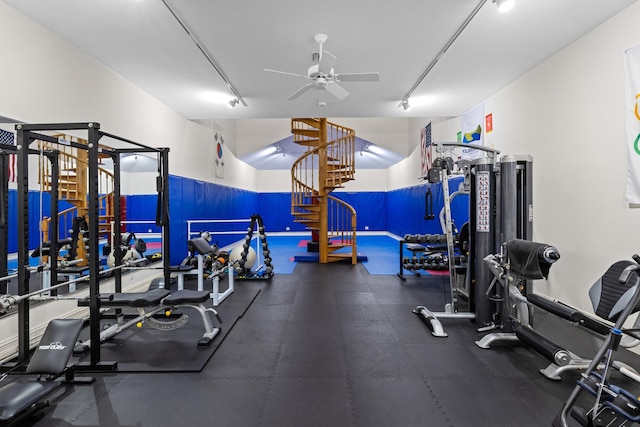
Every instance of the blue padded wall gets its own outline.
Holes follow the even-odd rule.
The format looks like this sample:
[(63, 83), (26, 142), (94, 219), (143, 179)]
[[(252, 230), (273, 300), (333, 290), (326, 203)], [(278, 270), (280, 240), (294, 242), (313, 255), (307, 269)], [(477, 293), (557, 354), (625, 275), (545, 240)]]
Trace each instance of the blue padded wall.
[[(171, 264), (179, 264), (186, 254), (187, 220), (208, 219), (248, 219), (254, 214), (261, 214), (266, 232), (305, 231), (305, 226), (294, 222), (290, 212), (290, 193), (259, 193), (171, 175), (169, 181), (170, 191)], [(367, 226), (369, 231), (388, 231), (401, 236), (405, 234), (442, 234), (438, 215), (443, 206), (442, 184), (430, 184), (434, 202), (433, 209), (436, 219), (425, 221), (425, 194), (428, 183), (416, 186), (388, 192), (334, 192), (334, 196), (354, 206), (358, 214), (357, 230), (362, 232)], [(155, 195), (127, 195), (127, 220), (155, 220), (157, 199)], [(458, 196), (452, 203), (452, 213), (455, 224), (459, 227), (468, 220), (468, 196)], [(194, 231), (245, 231), (248, 223), (202, 225), (202, 230)], [(223, 246), (241, 239), (241, 234), (215, 235), (213, 242)], [(455, 191), (463, 177), (450, 179), (450, 192)], [(146, 231), (147, 226), (143, 224), (141, 231)], [(138, 230), (132, 225), (132, 231)]]
[[(171, 264), (179, 264), (187, 253), (187, 220), (210, 219), (249, 219), (253, 214), (258, 213), (258, 194), (254, 192), (171, 175), (169, 179), (169, 198), (171, 245)], [(240, 224), (202, 224), (204, 230), (198, 231), (229, 231), (246, 230), (248, 223)], [(234, 235), (216, 235), (212, 242), (223, 246), (243, 238), (239, 233)], [(138, 196), (130, 196), (128, 202), (127, 220), (132, 219), (128, 212), (133, 213), (138, 210), (130, 210), (138, 201)], [(153, 217), (155, 219), (155, 200), (154, 198)]]
[(386, 201), (386, 192), (333, 192), (333, 196), (342, 200), (354, 207), (357, 214), (357, 231), (363, 231), (367, 226), (369, 231), (383, 231), (387, 230), (386, 217), (386, 212), (384, 208)]
[(259, 193), (259, 208), (258, 213), (262, 216), (266, 231), (293, 231), (298, 232), (305, 231), (305, 227), (299, 223), (294, 223), (291, 213), (291, 193)]
[[(384, 209), (380, 209), (385, 203), (386, 197), (384, 192), (333, 192), (333, 196), (348, 203), (356, 209), (357, 215), (357, 230), (361, 231), (365, 229), (365, 225), (370, 230), (384, 231), (386, 223)], [(290, 212), (291, 198), (291, 193), (259, 193), (259, 212), (263, 218), (266, 230), (277, 231), (287, 231), (288, 226), (290, 231), (306, 231), (304, 225), (293, 222), (293, 218)]]
[(125, 196), (126, 212), (127, 221), (145, 221), (145, 223), (134, 223), (125, 225), (126, 232), (142, 233), (151, 231), (153, 233), (161, 233), (161, 227), (156, 226), (155, 223), (158, 197), (155, 194), (151, 195)]
[[(290, 211), (290, 193), (258, 193), (171, 175), (169, 181), (170, 189), (171, 263), (178, 264), (186, 254), (187, 219), (248, 219), (253, 214), (261, 214), (267, 232), (297, 231), (305, 231), (304, 225), (294, 223)], [(433, 213), (437, 216), (434, 220), (424, 220), (426, 183), (412, 187), (386, 192), (334, 192), (334, 196), (354, 206), (358, 214), (357, 230), (363, 231), (367, 225), (370, 231), (388, 231), (401, 236), (408, 233), (437, 234), (442, 232), (437, 217), (443, 205), (441, 184), (431, 184), (434, 203)], [(136, 232), (161, 231), (152, 223), (156, 218), (157, 195), (132, 195), (126, 197), (127, 221), (151, 221), (151, 223), (127, 225), (127, 230)], [(48, 217), (50, 201), (48, 193), (29, 192), (29, 248), (36, 248), (39, 244), (40, 197), (42, 197), (42, 214)], [(17, 211), (17, 190), (9, 190), (9, 253), (17, 252)], [(459, 227), (468, 220), (468, 196), (458, 196), (451, 205), (455, 224)], [(215, 224), (217, 231), (244, 230), (249, 224)], [(242, 239), (242, 235), (221, 235), (214, 240), (221, 246)], [(450, 191), (456, 190), (462, 178), (453, 178), (450, 182)], [(60, 210), (69, 207), (67, 203), (60, 201)], [(60, 223), (61, 227), (70, 227)]]
[[(400, 236), (407, 234), (443, 234), (439, 218), (439, 214), (444, 205), (442, 183), (432, 184), (425, 183), (420, 185), (387, 192), (386, 215), (386, 230)], [(459, 228), (469, 219), (469, 197), (461, 194), (453, 199), (451, 205), (452, 217), (455, 225)], [(432, 194), (434, 219), (425, 220), (426, 208), (426, 196), (427, 186), (430, 186)], [(450, 194), (457, 190), (464, 177), (453, 177), (449, 182)]]

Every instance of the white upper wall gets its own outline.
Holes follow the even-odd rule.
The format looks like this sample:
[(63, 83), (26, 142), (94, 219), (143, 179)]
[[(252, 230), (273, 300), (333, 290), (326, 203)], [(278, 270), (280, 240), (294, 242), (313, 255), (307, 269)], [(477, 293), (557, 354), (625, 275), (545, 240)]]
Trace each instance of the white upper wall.
[[(626, 167), (624, 51), (640, 44), (640, 34), (630, 30), (640, 19), (640, 3), (635, 3), (628, 8), (487, 99), (485, 103), (485, 114), (493, 113), (493, 132), (485, 135), (485, 144), (501, 151), (502, 155), (528, 154), (534, 157), (534, 239), (557, 246), (562, 257), (551, 270), (549, 280), (535, 282), (536, 292), (552, 296), (582, 309), (591, 310), (587, 293), (590, 286), (611, 264), (620, 259), (630, 259), (633, 254), (640, 253), (640, 210), (628, 206), (624, 199)], [(417, 144), (420, 127), (428, 122), (419, 122), (411, 127), (409, 141), (415, 141), (413, 152), (408, 158), (387, 170), (390, 190), (417, 184), (415, 177), (420, 169), (420, 155)], [(460, 127), (459, 118), (432, 121), (432, 141), (455, 141)]]
[(238, 158), (259, 150), (271, 144), (286, 138), (291, 135), (291, 119), (243, 119), (235, 121), (237, 132), (237, 143), (234, 152)]
[[(417, 122), (413, 119), (383, 118), (335, 118), (328, 121), (353, 129), (358, 137), (406, 156), (410, 154), (419, 141), (419, 127), (415, 129), (415, 123), (425, 124), (429, 121), (421, 120)], [(268, 145), (291, 135), (291, 119), (253, 119), (251, 120), (236, 120), (236, 156), (241, 157), (261, 149)], [(345, 188), (336, 191), (386, 191), (389, 187), (389, 177), (386, 170), (372, 169), (357, 169), (354, 180), (345, 184)], [(291, 190), (291, 178), (290, 171), (257, 170), (258, 179), (257, 192), (287, 192)], [(419, 175), (419, 168), (413, 178)]]
[[(290, 135), (290, 121), (285, 119), (275, 120), (217, 120), (189, 121), (98, 63), (57, 36), (20, 14), (4, 3), (0, 1), (0, 40), (11, 40), (11, 63), (29, 65), (5, 67), (0, 82), (1, 103), (0, 115), (29, 123), (99, 122), (102, 130), (151, 146), (170, 148), (170, 173), (191, 178), (254, 191), (290, 191), (290, 171), (258, 171), (236, 158)], [(348, 124), (336, 119), (338, 123), (354, 128), (360, 137), (403, 154), (407, 153), (413, 142), (408, 139), (408, 119), (348, 119)], [(384, 191), (388, 187), (385, 170), (358, 171), (356, 181), (347, 184), (348, 191)], [(215, 150), (214, 133), (221, 129), (225, 142), (225, 168), (224, 179), (215, 177)], [(154, 185), (146, 185), (147, 179), (136, 180), (134, 175), (125, 174), (122, 179), (133, 179), (131, 183), (123, 183), (123, 192), (155, 192)], [(11, 125), (2, 125), (7, 129), (12, 129)]]
[(640, 44), (640, 33), (632, 30), (640, 20), (640, 2), (634, 4), (485, 101), (485, 114), (493, 113), (494, 130), (486, 139), (504, 154), (531, 154), (534, 160), (534, 239), (557, 246), (562, 257), (552, 269), (549, 281), (536, 283), (536, 290), (584, 309), (589, 308), (587, 290), (609, 265), (620, 259), (630, 259), (634, 253), (640, 253), (640, 210), (630, 208), (624, 201), (626, 169), (624, 51)]
[(388, 191), (388, 178), (385, 170), (369, 169), (356, 169), (355, 178), (353, 181), (346, 182), (343, 189), (338, 189), (335, 191), (360, 192), (371, 192)]
[[(411, 119), (395, 118), (328, 118), (329, 121), (352, 129), (356, 132), (356, 136), (374, 144), (386, 148), (404, 156), (409, 156), (415, 145), (410, 136), (410, 125)], [(237, 145), (234, 152), (238, 158), (259, 150), (270, 144), (274, 143), (291, 135), (291, 119), (243, 119), (235, 121), (237, 129)]]
[(431, 122), (432, 126), (432, 141), (437, 142), (451, 142), (456, 140), (456, 135), (459, 130), (459, 119), (439, 118), (430, 119), (428, 118), (413, 118), (408, 121), (408, 127), (407, 140), (412, 150), (407, 158), (387, 169), (387, 174), (388, 190), (394, 190), (417, 185), (423, 182), (420, 178), (421, 174), (421, 162), (420, 135), (421, 129)]
[[(85, 54), (50, 32), (17, 12), (4, 2), (0, 2), (0, 40), (4, 42), (3, 49), (6, 61), (12, 65), (3, 67), (0, 83), (0, 115), (28, 123), (99, 122), (102, 130), (149, 146), (170, 148), (170, 173), (250, 190), (256, 190), (257, 175), (255, 169), (237, 160), (230, 149), (225, 154), (225, 179), (214, 178), (215, 146), (213, 140), (213, 129), (186, 119), (104, 67)], [(234, 122), (223, 123), (225, 139), (233, 146), (235, 135)], [(154, 186), (147, 191), (156, 191)]]
[(396, 118), (336, 118), (329, 120), (335, 123), (352, 129), (356, 132), (356, 136), (374, 144), (391, 150), (403, 156), (408, 156), (411, 152), (415, 144), (412, 143), (410, 135), (410, 119)]

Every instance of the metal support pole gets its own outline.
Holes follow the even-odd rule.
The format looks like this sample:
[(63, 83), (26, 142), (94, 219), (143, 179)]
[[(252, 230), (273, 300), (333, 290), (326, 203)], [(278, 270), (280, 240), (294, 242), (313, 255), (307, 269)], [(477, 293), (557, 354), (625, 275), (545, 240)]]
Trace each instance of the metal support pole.
[(443, 195), (444, 199), (445, 229), (444, 229), (447, 241), (447, 250), (450, 281), (451, 305), (453, 314), (458, 312), (458, 290), (457, 288), (458, 282), (455, 265), (455, 252), (454, 248), (452, 219), (450, 202), (449, 178), (447, 168), (441, 170), (441, 178)]
[[(3, 150), (0, 156), (0, 213), (0, 276), (4, 277), (8, 275), (7, 256), (8, 258), (8, 237), (9, 227), (8, 220), (9, 216), (8, 201), (8, 161), (9, 152)], [(8, 286), (6, 281), (2, 281), (0, 284), (0, 294), (7, 294)]]
[[(89, 288), (90, 332), (90, 339), (92, 343), (100, 343), (100, 310), (98, 298), (99, 293), (99, 255), (98, 257), (99, 238), (98, 234), (99, 230), (98, 224), (99, 208), (99, 176), (98, 172), (99, 164), (99, 147), (98, 143), (100, 138), (99, 128), (99, 124), (95, 123), (88, 123), (88, 196), (88, 212), (89, 218), (88, 222), (89, 264)], [(92, 345), (90, 353), (90, 362), (92, 366), (97, 366), (100, 362), (100, 345)]]
[[(121, 173), (120, 154), (117, 153), (112, 157), (114, 170), (113, 173), (114, 180), (113, 197), (114, 209), (113, 230), (113, 234), (111, 237), (111, 249), (114, 253), (115, 265), (116, 267), (122, 264), (122, 258), (123, 256), (121, 248), (122, 244), (121, 237), (121, 209), (122, 211), (120, 184), (121, 184)], [(118, 293), (122, 292), (122, 269), (115, 269), (115, 292)]]
[[(49, 243), (50, 281), (49, 285), (52, 286), (57, 283), (57, 270), (58, 272), (57, 259), (58, 252), (59, 222), (58, 209), (59, 205), (58, 200), (59, 157), (59, 152), (50, 152), (44, 153), (51, 164), (50, 210)], [(57, 295), (57, 290), (53, 290), (51, 295)]]
[[(29, 265), (28, 250), (29, 246), (29, 217), (28, 194), (28, 185), (29, 169), (28, 158), (30, 139), (30, 133), (24, 130), (21, 125), (16, 125), (17, 151), (17, 194), (18, 216), (17, 227), (18, 249), (18, 269), (17, 273), (18, 287), (18, 295), (29, 294), (29, 272), (27, 268)], [(27, 361), (29, 357), (30, 326), (29, 311), (29, 302), (27, 298), (18, 304), (18, 363), (23, 363)]]
[(169, 148), (164, 148), (160, 150), (161, 174), (162, 186), (161, 190), (162, 204), (162, 222), (163, 258), (164, 278), (165, 288), (169, 289), (171, 271), (170, 260), (170, 226), (169, 203)]

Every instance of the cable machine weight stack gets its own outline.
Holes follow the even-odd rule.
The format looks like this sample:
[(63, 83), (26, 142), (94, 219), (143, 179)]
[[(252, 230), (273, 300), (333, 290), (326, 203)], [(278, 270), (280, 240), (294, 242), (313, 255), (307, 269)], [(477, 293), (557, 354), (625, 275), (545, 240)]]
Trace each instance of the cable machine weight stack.
[[(472, 191), (471, 205), (476, 211), (471, 213), (475, 220), (472, 224), (476, 229), (472, 231), (470, 244), (471, 256), (475, 269), (472, 276), (475, 286), (476, 303), (481, 305), (476, 307), (476, 324), (480, 330), (498, 330), (485, 336), (475, 343), (482, 348), (488, 348), (495, 341), (512, 341), (515, 328), (512, 320), (514, 308), (507, 304), (506, 291), (493, 280), (494, 276), (484, 259), (495, 254), (501, 254), (503, 245), (514, 239), (531, 240), (533, 232), (533, 219), (532, 184), (533, 158), (528, 155), (508, 155), (502, 157), (497, 168), (485, 172), (481, 165), (476, 168), (476, 186), (481, 187), (478, 183), (484, 173), (488, 173), (488, 194), (483, 187)], [(531, 281), (523, 281), (520, 292), (526, 296), (531, 290)], [(488, 196), (490, 211), (486, 212), (482, 210), (484, 196)], [(481, 216), (489, 213), (484, 229)]]

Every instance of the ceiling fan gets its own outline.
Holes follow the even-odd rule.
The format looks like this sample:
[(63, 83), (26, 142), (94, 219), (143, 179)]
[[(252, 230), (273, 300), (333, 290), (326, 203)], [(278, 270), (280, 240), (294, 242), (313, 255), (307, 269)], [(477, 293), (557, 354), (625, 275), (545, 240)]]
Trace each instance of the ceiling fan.
[(338, 58), (330, 52), (323, 49), (323, 45), (326, 41), (328, 37), (324, 34), (316, 34), (313, 39), (319, 44), (318, 57), (318, 63), (309, 67), (306, 75), (287, 72), (269, 69), (264, 69), (264, 71), (288, 75), (310, 79), (311, 81), (299, 89), (286, 99), (291, 100), (297, 98), (304, 93), (313, 88), (323, 89), (342, 101), (350, 93), (340, 85), (339, 82), (379, 82), (380, 76), (378, 72), (358, 73), (335, 73), (333, 66)]

